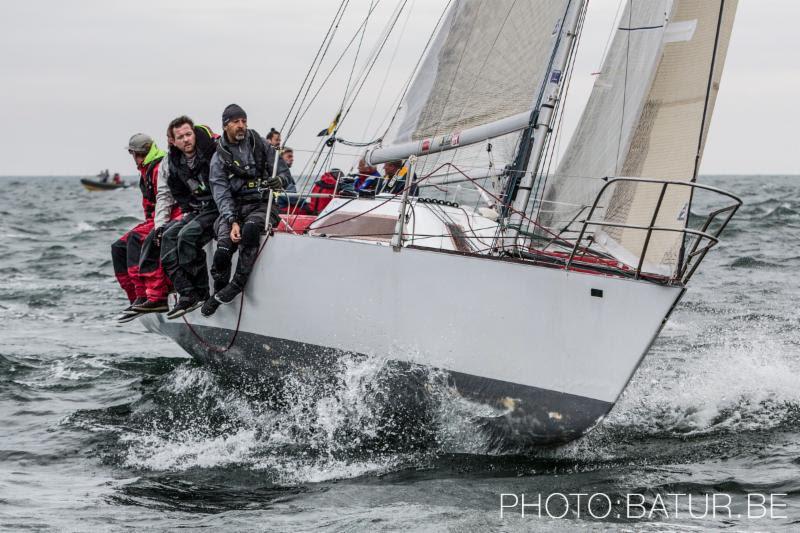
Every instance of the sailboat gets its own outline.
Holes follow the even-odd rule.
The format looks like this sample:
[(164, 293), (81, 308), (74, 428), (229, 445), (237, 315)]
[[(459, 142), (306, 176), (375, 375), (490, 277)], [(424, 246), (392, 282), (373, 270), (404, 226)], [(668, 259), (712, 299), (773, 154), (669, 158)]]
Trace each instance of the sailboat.
[(481, 426), (522, 445), (548, 445), (578, 438), (602, 421), (612, 408), (686, 290), (691, 277), (741, 203), (736, 196), (696, 182), (734, 20), (736, 0), (628, 0), (577, 128), (555, 170), (554, 146), (586, 14), (587, 0), (454, 0), (449, 3), (404, 94), (389, 132), (364, 153), (371, 165), (402, 159), (408, 182), (401, 193), (356, 198), (336, 195), (318, 216), (287, 215), (265, 244), (241, 300), (206, 319), (194, 312), (182, 322), (149, 315), (143, 319), (148, 328), (169, 336), (199, 361), (251, 376), (290, 372), (350, 353), (444, 372), (452, 389), (467, 400), (492, 407)]

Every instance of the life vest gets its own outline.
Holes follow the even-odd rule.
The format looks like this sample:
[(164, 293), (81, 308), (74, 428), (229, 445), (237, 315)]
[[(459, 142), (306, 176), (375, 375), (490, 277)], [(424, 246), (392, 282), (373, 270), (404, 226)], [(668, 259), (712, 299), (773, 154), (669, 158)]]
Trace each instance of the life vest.
[(139, 185), (143, 199), (142, 203), (146, 219), (152, 218), (155, 211), (157, 183), (157, 170), (166, 153), (159, 149), (155, 143), (153, 143), (140, 168), (140, 176)]
[(376, 193), (385, 193), (398, 194), (405, 188), (405, 180), (408, 170), (407, 166), (404, 165), (401, 169), (398, 170), (394, 176), (384, 175), (380, 181)]
[(237, 186), (231, 186), (231, 192), (234, 197), (244, 202), (261, 200), (261, 182), (267, 178), (267, 150), (264, 142), (255, 142), (259, 135), (255, 130), (248, 129), (244, 140), (253, 156), (253, 164), (245, 164), (235, 158), (224, 137), (220, 138), (216, 148), (216, 152), (222, 164), (227, 177), (232, 183), (238, 180)]
[[(338, 178), (333, 172), (327, 172), (320, 177), (315, 183), (311, 191), (312, 194), (323, 194), (332, 195), (336, 189)], [(309, 208), (312, 213), (319, 214), (331, 201), (333, 197), (312, 197), (309, 201)]]
[(219, 136), (213, 133), (207, 126), (195, 125), (194, 129), (196, 138), (196, 161), (193, 169), (184, 162), (182, 152), (173, 146), (170, 150), (170, 174), (185, 185), (191, 196), (189, 202), (194, 209), (199, 209), (213, 202), (213, 198), (209, 178), (209, 168), (210, 160), (216, 150)]

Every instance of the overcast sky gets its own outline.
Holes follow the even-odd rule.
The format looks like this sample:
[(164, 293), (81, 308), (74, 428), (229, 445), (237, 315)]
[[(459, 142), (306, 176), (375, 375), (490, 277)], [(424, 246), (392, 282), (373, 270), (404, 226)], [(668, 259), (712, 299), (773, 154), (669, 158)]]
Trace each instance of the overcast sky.
[[(339, 4), (338, 0), (140, 0), (136, 2), (101, 0), (28, 0), (4, 3), (0, 26), (0, 175), (72, 175), (96, 173), (101, 167), (131, 175), (135, 167), (124, 148), (131, 133), (148, 132), (163, 146), (168, 121), (183, 112), (219, 131), (223, 107), (235, 101), (248, 111), (250, 126), (263, 133), (281, 125), (326, 29)], [(800, 121), (800, 30), (800, 0), (741, 0), (702, 168), (706, 174), (800, 174), (797, 128)], [(446, 0), (409, 0), (408, 19), (401, 17), (396, 31), (341, 133), (358, 141), (372, 135), (391, 108), (391, 102), (408, 76)], [(591, 0), (579, 58), (576, 64), (565, 121), (567, 135), (574, 126), (588, 94), (621, 0)], [(313, 150), (317, 132), (326, 127), (338, 107), (353, 56), (347, 57), (289, 142), (296, 150)], [(371, 0), (352, 0), (322, 73), (326, 73), (369, 7)], [(397, 1), (380, 0), (374, 19), (369, 23), (362, 54), (371, 49)], [(341, 156), (340, 165), (349, 166), (352, 156)], [(308, 152), (297, 151), (300, 167)]]

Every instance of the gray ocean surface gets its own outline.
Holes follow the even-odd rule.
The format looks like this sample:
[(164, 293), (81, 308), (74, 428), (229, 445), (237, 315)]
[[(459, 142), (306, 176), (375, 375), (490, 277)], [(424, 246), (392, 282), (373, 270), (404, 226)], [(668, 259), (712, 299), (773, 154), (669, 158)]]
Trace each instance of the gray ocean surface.
[[(0, 178), (0, 531), (226, 530), (231, 531), (444, 531), (707, 530), (800, 530), (800, 247), (800, 176), (709, 176), (701, 180), (740, 195), (746, 203), (690, 284), (690, 288), (610, 416), (594, 432), (569, 445), (513, 455), (493, 455), (470, 422), (481, 413), (451, 394), (425, 422), (434, 438), (428, 446), (405, 449), (361, 445), (381, 429), (371, 403), (384, 360), (354, 361), (344, 366), (337, 387), (318, 390), (299, 382), (283, 409), (272, 409), (192, 361), (173, 342), (147, 332), (136, 322), (120, 326), (111, 319), (126, 303), (113, 275), (108, 246), (142, 216), (138, 188), (90, 194), (73, 178)], [(524, 494), (528, 502), (555, 493), (602, 493), (617, 501), (632, 493), (643, 493), (650, 503), (671, 493), (730, 495), (732, 515), (688, 514), (684, 504), (636, 521), (615, 509), (606, 519), (596, 519), (572, 506), (563, 519), (510, 510), (500, 515), (501, 494)], [(744, 508), (747, 493), (782, 494), (776, 518), (749, 518)]]

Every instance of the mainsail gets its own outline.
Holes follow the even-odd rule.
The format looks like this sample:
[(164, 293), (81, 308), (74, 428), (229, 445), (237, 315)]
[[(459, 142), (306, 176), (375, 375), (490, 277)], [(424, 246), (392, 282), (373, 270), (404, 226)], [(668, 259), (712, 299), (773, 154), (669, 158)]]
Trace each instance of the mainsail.
[[(546, 75), (555, 36), (569, 0), (454, 0), (401, 105), (401, 114), (384, 142), (388, 149), (376, 150), (385, 154), (402, 153), (391, 151), (391, 146), (411, 142), (420, 147), (425, 143), (449, 143), (457, 149), (419, 157), (416, 172), (422, 176), (445, 163), (453, 163), (466, 172), (485, 170), (490, 166), (500, 171), (513, 159), (521, 130), (527, 126), (530, 113)], [(489, 136), (483, 135), (478, 144), (460, 132), (488, 125)], [(491, 137), (491, 151), (487, 150), (487, 137)], [(491, 135), (492, 125), (496, 125), (497, 136)]]
[[(628, 4), (578, 127), (555, 174), (549, 178), (539, 216), (541, 225), (557, 230), (564, 229), (574, 217), (582, 218), (604, 183), (600, 178), (612, 176), (631, 176), (688, 182), (694, 179), (696, 160), (701, 154), (710, 121), (726, 55), (737, 4), (737, 0), (631, 0)], [(593, 219), (630, 226), (649, 226), (663, 188), (660, 184), (622, 182), (617, 184)], [(619, 259), (635, 266), (640, 260), (647, 232), (639, 229), (605, 226), (593, 228), (596, 241)], [(649, 240), (644, 261), (646, 271), (673, 274), (679, 260), (682, 237), (679, 232), (655, 231)], [(661, 200), (659, 214), (654, 226), (678, 229), (685, 227), (690, 199), (690, 188), (671, 186)]]

